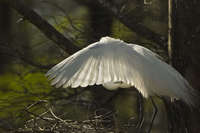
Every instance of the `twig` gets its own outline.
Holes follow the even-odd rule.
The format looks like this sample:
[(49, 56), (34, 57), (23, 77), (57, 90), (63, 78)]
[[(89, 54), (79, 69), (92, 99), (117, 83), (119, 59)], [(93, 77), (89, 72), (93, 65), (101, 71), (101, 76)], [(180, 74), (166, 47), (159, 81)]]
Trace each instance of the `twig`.
[[(26, 112), (36, 117), (37, 118), (39, 118), (45, 121), (50, 122), (50, 120), (42, 117), (41, 116), (27, 110), (25, 110)], [(33, 121), (35, 120), (34, 118)]]
[(36, 105), (37, 105), (41, 103), (48, 103), (47, 100), (41, 100), (37, 101), (29, 106), (25, 108), (25, 110), (29, 110), (30, 109)]
[[(47, 114), (49, 111), (45, 111), (47, 112), (43, 112), (43, 113), (39, 115), (40, 116), (36, 118), (36, 119), (39, 118), (38, 119)], [(25, 122), (28, 123), (34, 120), (35, 118), (34, 119), (31, 119), (27, 121)], [(51, 120), (53, 119), (45, 118), (43, 119), (47, 120)], [(28, 113), (30, 113), (29, 111)]]
[(64, 120), (55, 115), (51, 108), (49, 108), (49, 111), (54, 118), (64, 123), (65, 124), (67, 124)]

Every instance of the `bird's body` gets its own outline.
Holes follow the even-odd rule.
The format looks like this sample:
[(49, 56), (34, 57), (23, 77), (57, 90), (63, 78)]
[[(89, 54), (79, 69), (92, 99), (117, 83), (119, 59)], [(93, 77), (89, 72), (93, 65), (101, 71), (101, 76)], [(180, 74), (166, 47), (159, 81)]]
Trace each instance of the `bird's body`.
[(121, 40), (108, 37), (104, 37), (98, 42), (96, 42), (81, 50), (77, 52), (52, 68), (46, 75), (52, 80), (52, 85), (56, 85), (56, 87), (61, 87), (61, 86), (65, 88), (70, 87), (74, 88), (79, 86), (84, 87), (91, 85), (102, 85), (108, 89), (113, 90), (119, 88), (128, 88), (134, 86), (146, 98), (153, 95), (166, 96), (173, 98), (180, 99), (190, 105), (194, 105), (194, 97), (196, 92), (182, 76), (179, 72), (166, 63), (159, 59), (159, 56), (155, 53), (144, 47), (134, 44), (126, 43)]

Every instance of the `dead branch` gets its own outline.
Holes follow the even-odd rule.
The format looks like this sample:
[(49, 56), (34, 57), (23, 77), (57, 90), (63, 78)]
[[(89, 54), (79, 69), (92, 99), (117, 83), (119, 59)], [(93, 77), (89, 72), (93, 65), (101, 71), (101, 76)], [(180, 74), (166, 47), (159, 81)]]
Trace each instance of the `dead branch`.
[[(60, 118), (53, 110), (54, 107), (49, 104), (46, 100), (39, 100), (41, 101), (37, 101), (30, 105), (25, 108), (23, 114), (26, 113), (26, 114), (31, 116), (31, 118), (26, 121), (24, 125), (24, 127), (22, 127), (12, 132), (17, 133), (28, 133), (32, 132), (36, 133), (41, 132), (47, 133), (45, 132), (54, 133), (64, 133), (62, 132), (69, 133), (75, 133), (73, 132), (80, 133), (103, 133), (114, 132), (116, 127), (114, 125), (113, 127), (113, 122), (115, 113), (109, 110), (104, 109), (100, 109), (96, 110), (88, 116), (88, 119), (76, 121), (78, 120), (74, 120), (66, 119), (61, 118), (62, 114), (61, 113)], [(36, 108), (41, 108), (41, 106), (45, 109), (43, 113), (37, 113), (33, 110)], [(119, 124), (123, 125), (126, 129), (131, 127), (136, 125), (130, 123), (128, 124), (123, 124), (119, 122), (118, 124)]]

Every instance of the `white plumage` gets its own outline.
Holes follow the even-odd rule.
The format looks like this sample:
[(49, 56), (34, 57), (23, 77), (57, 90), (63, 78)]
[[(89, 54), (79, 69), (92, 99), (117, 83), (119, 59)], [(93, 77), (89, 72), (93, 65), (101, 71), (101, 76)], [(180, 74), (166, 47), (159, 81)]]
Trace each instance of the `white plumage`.
[(46, 75), (52, 81), (52, 85), (54, 85), (57, 87), (61, 87), (61, 86), (65, 88), (70, 87), (74, 88), (79, 86), (84, 87), (92, 85), (102, 85), (109, 90), (113, 90), (119, 88), (128, 88), (134, 86), (145, 97), (156, 95), (163, 96), (168, 96), (174, 98), (181, 99), (190, 105), (194, 105), (194, 97), (196, 92), (189, 84), (181, 75), (181, 74), (169, 65), (159, 59), (159, 56), (155, 53), (144, 47), (134, 44), (125, 43), (121, 40), (108, 37), (103, 37), (100, 41), (96, 42), (81, 50), (72, 55), (61, 62), (48, 71)]

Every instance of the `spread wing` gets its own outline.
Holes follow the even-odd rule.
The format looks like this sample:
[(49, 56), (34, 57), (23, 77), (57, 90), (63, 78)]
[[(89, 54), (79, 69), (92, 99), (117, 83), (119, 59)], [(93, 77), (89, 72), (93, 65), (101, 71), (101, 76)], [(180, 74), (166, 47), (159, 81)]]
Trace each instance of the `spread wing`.
[(61, 86), (65, 88), (70, 87), (74, 88), (79, 86), (84, 87), (91, 85), (98, 85), (103, 84), (109, 82), (122, 82), (134, 86), (142, 87), (143, 81), (139, 70), (143, 64), (140, 59), (140, 55), (133, 49), (132, 45), (128, 45), (123, 42), (116, 42), (108, 44), (100, 42), (91, 45), (79, 51), (73, 55), (67, 58), (55, 66), (47, 72), (46, 76), (48, 76), (50, 80), (52, 80), (51, 84), (57, 87), (61, 87)]
[(55, 85), (57, 87), (61, 87), (61, 86), (65, 88), (70, 87), (74, 88), (79, 86), (84, 87), (91, 85), (101, 85), (105, 84), (109, 82), (121, 82), (136, 88), (142, 93), (144, 97), (148, 97), (150, 95), (164, 95), (172, 97), (177, 98), (185, 99), (188, 103), (192, 103), (191, 97), (188, 93), (189, 88), (192, 90), (188, 83), (177, 71), (167, 64), (159, 59), (157, 55), (148, 49), (138, 45), (133, 44), (129, 44), (119, 40), (104, 41), (100, 41), (93, 44), (79, 51), (73, 55), (67, 58), (47, 72), (46, 77), (47, 75), (51, 81), (52, 79), (52, 85)]

